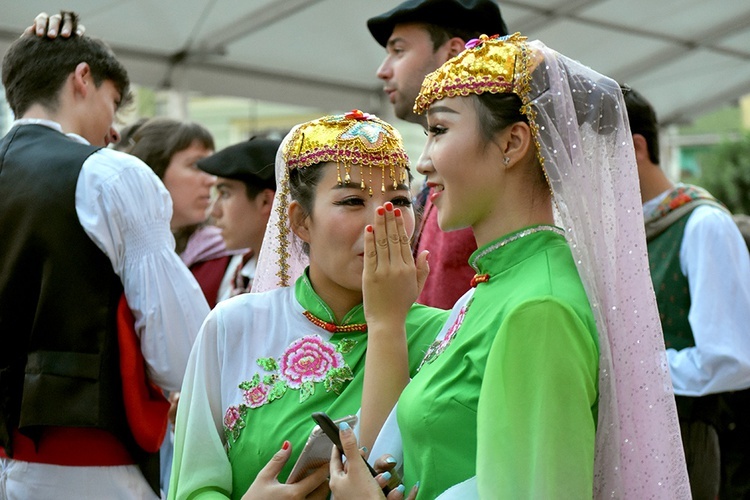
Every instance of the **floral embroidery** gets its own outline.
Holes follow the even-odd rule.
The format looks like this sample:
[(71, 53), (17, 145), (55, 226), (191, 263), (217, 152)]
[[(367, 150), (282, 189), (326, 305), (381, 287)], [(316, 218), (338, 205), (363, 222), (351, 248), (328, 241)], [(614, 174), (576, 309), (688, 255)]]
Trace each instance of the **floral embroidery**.
[(344, 360), (343, 355), (349, 353), (357, 343), (356, 339), (344, 339), (337, 343), (326, 342), (318, 335), (309, 335), (296, 340), (290, 344), (279, 358), (259, 358), (256, 363), (268, 373), (261, 377), (259, 373), (255, 374), (250, 381), (244, 381), (237, 386), (242, 391), (243, 403), (227, 408), (224, 418), (224, 432), (228, 449), (239, 437), (240, 431), (246, 426), (247, 410), (260, 407), (281, 398), (290, 390), (299, 390), (299, 402), (303, 403), (315, 393), (316, 385), (322, 383), (325, 391), (340, 394), (347, 382), (353, 379), (353, 372)]
[(241, 429), (245, 428), (245, 422), (243, 418), (245, 411), (244, 405), (238, 406), (230, 406), (226, 411), (224, 418), (225, 436), (227, 443), (233, 442), (237, 440)]
[(453, 323), (442, 339), (438, 339), (433, 342), (428, 349), (417, 371), (421, 370), (422, 366), (430, 363), (436, 359), (448, 346), (452, 341), (464, 320), (467, 311), (473, 300), (472, 297), (467, 304), (462, 307)]
[(315, 382), (321, 382), (325, 380), (328, 372), (332, 369), (338, 368), (344, 365), (343, 357), (335, 350), (335, 346), (324, 342), (318, 335), (302, 338), (292, 343), (279, 361), (281, 376), (290, 388), (297, 389), (303, 389), (311, 386)]
[(702, 188), (690, 185), (677, 185), (673, 191), (669, 193), (665, 199), (660, 202), (649, 219), (656, 219), (664, 216), (676, 209), (695, 200), (707, 200), (716, 201), (711, 194)]
[(259, 374), (256, 373), (251, 382), (244, 382), (239, 385), (239, 387), (243, 392), (243, 396), (244, 404), (250, 408), (256, 408), (265, 404), (268, 400), (268, 395), (271, 389), (270, 385), (264, 382), (260, 382)]

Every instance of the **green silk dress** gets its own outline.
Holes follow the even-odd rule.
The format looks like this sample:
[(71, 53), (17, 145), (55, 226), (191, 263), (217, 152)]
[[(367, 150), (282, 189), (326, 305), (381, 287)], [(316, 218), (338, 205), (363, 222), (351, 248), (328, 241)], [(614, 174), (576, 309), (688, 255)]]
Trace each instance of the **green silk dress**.
[(451, 487), (475, 477), (480, 498), (502, 499), (541, 498), (592, 498), (592, 490), (598, 391), (598, 342), (594, 317), (570, 251), (560, 229), (534, 225), (477, 249), (470, 261), (480, 275), (487, 274), (490, 280), (476, 284), (455, 306), (440, 336), (433, 344), (420, 369), (399, 399), (397, 413), (404, 449), (404, 482), (408, 490), (419, 480), (419, 499), (433, 499)]
[[(312, 322), (303, 314), (307, 311), (322, 321), (333, 322), (333, 313), (314, 291), (306, 273), (292, 286), (260, 294), (244, 294), (222, 302), (211, 312), (201, 330), (189, 362), (178, 411), (175, 434), (175, 452), (169, 498), (241, 498), (260, 471), (288, 439), (292, 445), (293, 453), (278, 480), (285, 481), (315, 424), (311, 417), (312, 412), (325, 411), (334, 419), (358, 412), (360, 408), (367, 338), (367, 332), (330, 332)], [(428, 346), (447, 318), (448, 311), (414, 305), (407, 317), (407, 336), (410, 355), (410, 371), (413, 376)], [(344, 316), (341, 325), (364, 324), (364, 313), (361, 303)]]

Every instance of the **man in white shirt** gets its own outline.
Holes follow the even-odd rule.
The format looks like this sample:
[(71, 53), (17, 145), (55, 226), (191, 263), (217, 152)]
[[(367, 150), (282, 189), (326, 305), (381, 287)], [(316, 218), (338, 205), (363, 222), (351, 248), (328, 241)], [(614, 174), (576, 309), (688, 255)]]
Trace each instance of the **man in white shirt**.
[(51, 39), (25, 35), (11, 45), (3, 58), (2, 79), (8, 101), (17, 119), (0, 144), (0, 425), (0, 491), (8, 498), (154, 498), (158, 497), (137, 465), (149, 456), (138, 439), (130, 405), (123, 395), (136, 381), (123, 378), (124, 346), (118, 332), (118, 308), (125, 298), (135, 320), (134, 328), (149, 380), (165, 390), (179, 390), (190, 349), (209, 308), (195, 280), (174, 251), (174, 241), (169, 226), (172, 210), (169, 194), (148, 166), (134, 157), (103, 147), (115, 139), (111, 126), (118, 108), (130, 98), (127, 72), (102, 41), (77, 35), (75, 14), (65, 13), (62, 18), (72, 21), (71, 37)]
[(721, 398), (720, 393), (750, 388), (750, 332), (747, 327), (750, 316), (750, 257), (742, 236), (728, 211), (706, 191), (696, 186), (672, 183), (659, 167), (658, 124), (655, 112), (650, 103), (636, 91), (625, 87), (623, 91), (631, 128), (643, 202), (650, 267), (661, 318), (680, 422), (693, 498), (716, 499), (719, 492), (720, 463), (725, 461), (725, 449), (719, 450), (718, 424)]
[(197, 162), (198, 168), (217, 177), (216, 186), (217, 196), (210, 210), (210, 214), (215, 225), (221, 229), (223, 239), (227, 249), (232, 250), (248, 249), (245, 253), (232, 257), (218, 291), (218, 301), (224, 300), (233, 296), (251, 291), (257, 260), (272, 207), (276, 187), (274, 161), (281, 141), (254, 137), (249, 140), (226, 148)]

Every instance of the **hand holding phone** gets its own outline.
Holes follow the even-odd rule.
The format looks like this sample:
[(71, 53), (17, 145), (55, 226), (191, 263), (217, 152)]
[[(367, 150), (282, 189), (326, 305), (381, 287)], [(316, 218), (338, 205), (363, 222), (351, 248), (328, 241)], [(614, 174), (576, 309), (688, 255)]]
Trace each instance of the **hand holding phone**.
[[(328, 433), (324, 432), (320, 425), (316, 425), (313, 429), (303, 449), (286, 481), (287, 484), (295, 483), (307, 476), (314, 470), (330, 462), (331, 448), (334, 443), (330, 438)], [(336, 428), (336, 440), (338, 441), (340, 450), (340, 441), (338, 437), (338, 423), (345, 422), (353, 427), (357, 422), (357, 416), (350, 415), (329, 423)], [(326, 417), (330, 422), (330, 417)]]
[[(327, 434), (330, 439), (336, 446), (340, 454), (344, 455), (343, 448), (340, 439), (338, 422), (333, 422), (326, 413), (320, 412), (316, 412), (312, 414), (312, 418), (317, 422), (320, 429)], [(390, 491), (398, 486), (401, 482), (400, 477), (393, 470), (390, 479), (382, 489), (386, 497)], [(378, 472), (373, 469), (364, 457), (360, 455), (367, 467), (373, 477), (377, 476)]]

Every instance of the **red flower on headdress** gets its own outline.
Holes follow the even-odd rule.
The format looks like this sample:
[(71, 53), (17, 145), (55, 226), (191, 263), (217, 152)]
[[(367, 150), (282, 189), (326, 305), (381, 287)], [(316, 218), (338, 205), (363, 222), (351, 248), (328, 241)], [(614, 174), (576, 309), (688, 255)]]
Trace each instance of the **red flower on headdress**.
[(374, 117), (370, 113), (365, 113), (358, 109), (354, 109), (344, 115), (345, 119), (353, 119), (361, 121), (368, 120)]

